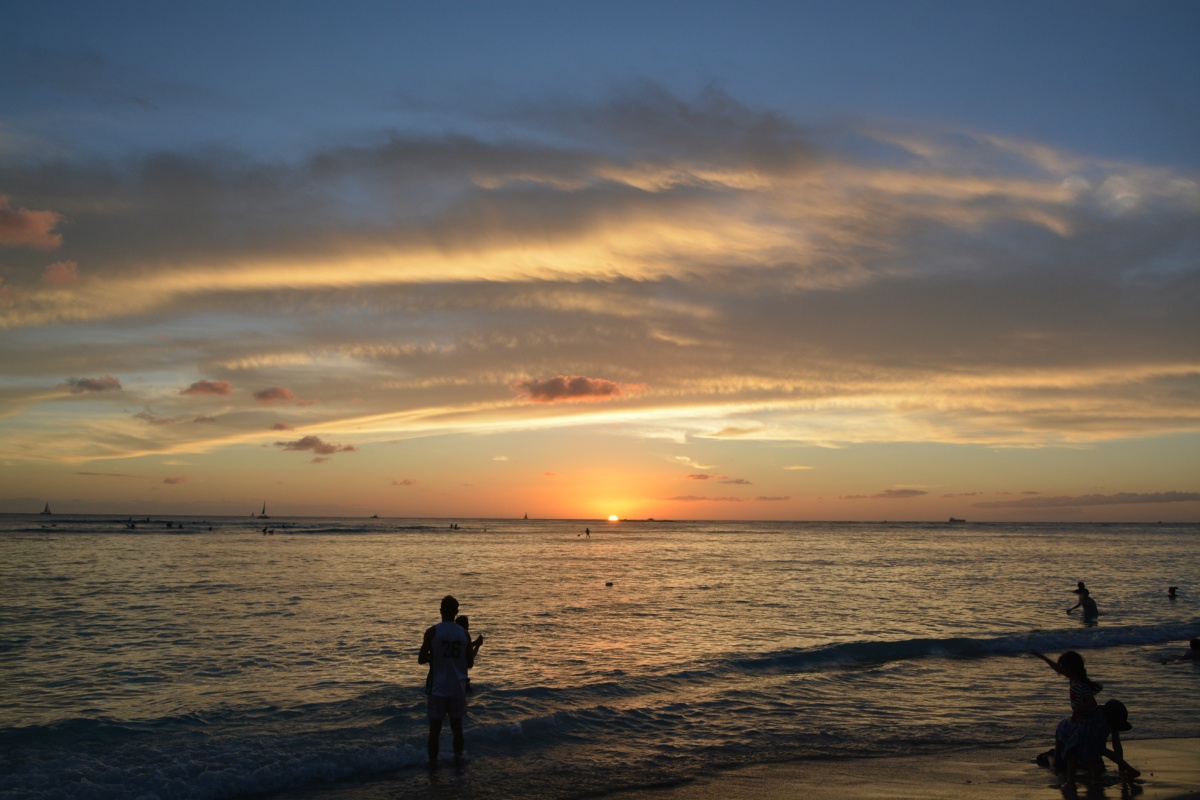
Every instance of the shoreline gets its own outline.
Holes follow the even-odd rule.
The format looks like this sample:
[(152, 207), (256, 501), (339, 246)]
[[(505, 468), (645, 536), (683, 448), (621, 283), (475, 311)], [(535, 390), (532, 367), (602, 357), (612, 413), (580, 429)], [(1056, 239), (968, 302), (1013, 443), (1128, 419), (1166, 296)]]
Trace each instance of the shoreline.
[[(1047, 800), (1065, 797), (1053, 772), (1034, 763), (1037, 747), (1027, 744), (958, 750), (926, 755), (803, 761), (749, 766), (697, 777), (686, 783), (672, 786), (622, 791), (604, 795), (605, 800), (726, 800), (738, 797), (754, 797), (769, 800)], [(1200, 800), (1200, 737), (1133, 740), (1123, 739), (1125, 759), (1142, 772), (1138, 780), (1123, 782), (1110, 762), (1101, 786), (1078, 785), (1077, 796), (1089, 800), (1116, 800), (1134, 795), (1141, 800)]]
[[(1135, 781), (1122, 781), (1110, 763), (1101, 784), (1090, 786), (1080, 782), (1076, 796), (1063, 793), (1054, 773), (1034, 763), (1038, 747), (1031, 743), (966, 748), (919, 755), (806, 760), (752, 765), (699, 775), (680, 783), (583, 795), (600, 800), (726, 800), (752, 797), (761, 800), (1057, 800), (1072, 796), (1088, 800), (1200, 800), (1200, 737), (1123, 740), (1125, 758), (1143, 774)], [(290, 800), (394, 800), (397, 796), (438, 797), (470, 781), (470, 763), (460, 773), (449, 767), (433, 772), (408, 769), (401, 775), (368, 780), (311, 786), (272, 794), (275, 798)], [(511, 796), (520, 796), (522, 787), (512, 787)]]

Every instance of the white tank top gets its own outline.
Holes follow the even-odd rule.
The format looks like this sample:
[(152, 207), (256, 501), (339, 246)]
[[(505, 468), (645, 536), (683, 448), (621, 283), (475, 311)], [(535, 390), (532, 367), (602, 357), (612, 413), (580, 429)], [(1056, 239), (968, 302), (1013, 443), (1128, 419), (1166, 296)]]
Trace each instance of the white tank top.
[(453, 621), (443, 621), (434, 626), (430, 664), (431, 672), (430, 694), (442, 697), (456, 698), (465, 697), (465, 682), (468, 677), (467, 653), (470, 647), (469, 635), (463, 628)]

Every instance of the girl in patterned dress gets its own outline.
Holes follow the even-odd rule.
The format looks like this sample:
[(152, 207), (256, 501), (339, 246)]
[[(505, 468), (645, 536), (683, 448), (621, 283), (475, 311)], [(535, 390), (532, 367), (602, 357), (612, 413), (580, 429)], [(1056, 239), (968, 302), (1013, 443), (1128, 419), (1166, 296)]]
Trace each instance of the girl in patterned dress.
[(1066, 651), (1055, 661), (1038, 652), (1032, 652), (1069, 681), (1069, 693), (1072, 712), (1071, 717), (1061, 722), (1056, 733), (1055, 767), (1064, 769), (1066, 776), (1065, 786), (1074, 786), (1076, 770), (1080, 766), (1095, 775), (1104, 770), (1101, 760), (1108, 734), (1108, 724), (1094, 696), (1104, 687), (1088, 677), (1083, 657), (1075, 651)]

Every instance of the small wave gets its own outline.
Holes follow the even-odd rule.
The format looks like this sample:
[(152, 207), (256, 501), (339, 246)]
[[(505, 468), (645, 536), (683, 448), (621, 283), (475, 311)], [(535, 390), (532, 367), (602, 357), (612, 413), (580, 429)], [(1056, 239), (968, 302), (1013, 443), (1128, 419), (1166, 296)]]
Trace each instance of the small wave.
[(1038, 631), (1021, 634), (1007, 634), (990, 637), (915, 638), (892, 641), (856, 641), (782, 651), (754, 657), (730, 659), (727, 664), (741, 670), (796, 670), (817, 669), (834, 664), (877, 664), (934, 657), (949, 658), (975, 658), (1023, 653), (1032, 649), (1050, 651), (1162, 644), (1189, 639), (1200, 623), (1194, 622), (1163, 626), (1135, 626)]
[[(424, 763), (424, 753), (411, 745), (397, 744), (393, 736), (377, 735), (366, 729), (310, 734), (239, 737), (188, 734), (188, 729), (208, 722), (187, 715), (138, 723), (98, 719), (74, 719), (48, 725), (0, 729), (0, 749), (14, 756), (10, 768), (0, 772), (0, 797), (112, 798), (155, 797), (165, 800), (211, 800), (277, 792), (336, 781), (358, 780)], [(39, 753), (37, 758), (22, 757), (22, 753)]]

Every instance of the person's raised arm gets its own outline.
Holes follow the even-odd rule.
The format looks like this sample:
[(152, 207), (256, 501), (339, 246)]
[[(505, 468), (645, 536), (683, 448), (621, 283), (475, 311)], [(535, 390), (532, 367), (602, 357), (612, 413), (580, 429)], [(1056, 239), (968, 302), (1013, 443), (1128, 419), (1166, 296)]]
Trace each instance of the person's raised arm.
[(1030, 652), (1044, 661), (1053, 669), (1060, 674), (1062, 674), (1062, 670), (1056, 662), (1038, 651), (1031, 651)]
[(418, 663), (423, 665), (429, 663), (431, 659), (432, 649), (432, 644), (434, 632), (434, 627), (430, 626), (425, 632), (422, 644), (418, 654)]

